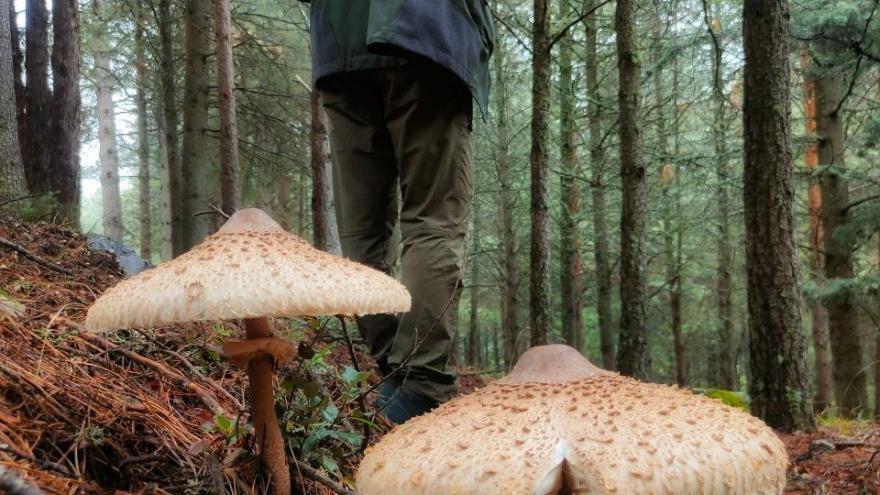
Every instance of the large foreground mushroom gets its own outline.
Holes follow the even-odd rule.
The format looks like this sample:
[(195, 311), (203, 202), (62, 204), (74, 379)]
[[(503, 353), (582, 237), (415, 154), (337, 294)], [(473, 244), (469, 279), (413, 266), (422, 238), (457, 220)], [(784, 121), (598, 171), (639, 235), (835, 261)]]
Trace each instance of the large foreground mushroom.
[(244, 319), (247, 340), (240, 342), (226, 342), (223, 354), (248, 371), (251, 389), (253, 423), (262, 458), (272, 478), (274, 494), (290, 494), (289, 470), (285, 458), (283, 439), (274, 409), (273, 379), (275, 366), (293, 357), (294, 348), (288, 341), (273, 336), (267, 316), (357, 315), (408, 311), (411, 297), (401, 284), (376, 270), (317, 250), (301, 239), (285, 231), (266, 214), (256, 209), (245, 209), (234, 214), (218, 232), (182, 256), (118, 284), (97, 300), (89, 310), (85, 325), (89, 331), (100, 332), (123, 328), (147, 327), (192, 321)]
[(491, 493), (510, 495), (591, 494), (740, 495), (780, 494), (784, 488), (787, 459), (783, 444), (764, 423), (745, 413), (714, 400), (667, 386), (644, 383), (596, 368), (569, 346), (553, 345), (532, 348), (524, 354), (510, 375), (474, 393), (452, 400), (430, 413), (399, 426), (369, 450), (358, 471), (357, 484), (360, 495), (406, 494), (411, 495), (471, 495)]

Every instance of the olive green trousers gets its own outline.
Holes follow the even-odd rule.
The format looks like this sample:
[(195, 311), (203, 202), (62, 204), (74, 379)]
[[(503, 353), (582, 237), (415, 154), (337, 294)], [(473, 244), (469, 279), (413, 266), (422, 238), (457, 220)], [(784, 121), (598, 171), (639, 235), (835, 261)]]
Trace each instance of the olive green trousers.
[(391, 241), (395, 225), (392, 213), (397, 196), (393, 189), (399, 183), (402, 281), (412, 296), (412, 311), (402, 315), (377, 315), (358, 318), (358, 326), (383, 374), (396, 370), (406, 389), (443, 403), (457, 392), (457, 378), (450, 365), (454, 328), (450, 308), (460, 289), (467, 221), (473, 194), (471, 134), (472, 105), (469, 90), (453, 75), (429, 64), (414, 63), (400, 67), (347, 72), (324, 77), (318, 85), (329, 120), (336, 212), (343, 255), (389, 274), (397, 261), (397, 247)]

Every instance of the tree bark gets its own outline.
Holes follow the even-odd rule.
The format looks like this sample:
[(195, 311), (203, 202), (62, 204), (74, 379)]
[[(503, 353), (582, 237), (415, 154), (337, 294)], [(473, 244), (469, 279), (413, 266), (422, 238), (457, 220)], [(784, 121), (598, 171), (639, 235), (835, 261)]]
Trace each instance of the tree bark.
[(239, 171), (238, 136), (236, 113), (236, 99), (234, 91), (234, 80), (235, 76), (233, 52), (230, 33), (231, 16), (229, 0), (214, 0), (214, 9), (216, 40), (218, 86), (219, 97), (221, 138), (220, 153), (221, 185), (221, 209), (230, 216), (238, 209), (240, 198)]
[(159, 40), (161, 56), (160, 69), (163, 117), (160, 124), (162, 138), (160, 141), (163, 169), (160, 175), (161, 183), (163, 188), (161, 212), (162, 222), (162, 260), (168, 260), (185, 251), (182, 216), (181, 179), (180, 158), (178, 152), (178, 116), (173, 43), (174, 39), (173, 34), (174, 25), (172, 16), (170, 0), (159, 0)]
[(50, 111), (51, 94), (48, 84), (49, 51), (48, 46), (48, 14), (45, 0), (27, 0), (26, 5), (25, 70), (26, 85), (25, 90), (26, 114), (26, 147), (22, 149), (25, 174), (29, 191), (33, 194), (39, 196), (53, 192), (49, 166), (49, 158), (48, 133), (51, 120)]
[(138, 141), (138, 176), (139, 198), (138, 205), (140, 257), (150, 262), (152, 258), (152, 227), (150, 205), (151, 188), (149, 120), (146, 92), (148, 82), (146, 52), (146, 42), (144, 32), (144, 26), (146, 19), (143, 11), (144, 7), (138, 4), (137, 9), (137, 24), (135, 34), (135, 43), (136, 97)]
[[(809, 238), (810, 250), (810, 267), (812, 276), (817, 286), (824, 283), (823, 240), (823, 231), (820, 218), (821, 206), (821, 190), (819, 182), (812, 174), (817, 169), (819, 161), (818, 148), (816, 141), (816, 115), (815, 82), (810, 74), (810, 56), (803, 50), (801, 58), (804, 77), (804, 111), (806, 119), (806, 132), (808, 141), (804, 159), (807, 170), (811, 174), (808, 193)], [(814, 402), (816, 411), (822, 411), (831, 406), (833, 397), (832, 359), (828, 329), (828, 314), (822, 301), (814, 301), (811, 306), (812, 320), (812, 338), (814, 349), (815, 384), (816, 388)]]
[[(875, 329), (874, 334), (874, 342), (875, 346), (874, 357), (874, 417), (880, 416), (880, 329)], [(880, 77), (878, 77), (876, 88), (876, 95), (879, 102), (880, 100)], [(877, 247), (878, 265), (880, 265), (880, 235), (878, 235), (877, 242)], [(880, 297), (876, 300), (878, 312), (880, 312)]]
[(122, 204), (120, 193), (119, 164), (113, 95), (113, 83), (115, 78), (111, 64), (111, 43), (109, 35), (109, 25), (104, 14), (104, 3), (100, 0), (94, 0), (93, 6), (98, 22), (95, 44), (94, 60), (95, 66), (100, 176), (103, 216), (103, 234), (118, 242), (122, 242), (123, 236)]
[[(604, 369), (615, 370), (615, 335), (611, 310), (611, 296), (612, 286), (608, 235), (606, 219), (607, 215), (606, 208), (604, 173), (606, 159), (603, 143), (603, 119), (602, 98), (598, 75), (597, 13), (593, 12), (585, 18), (586, 36), (586, 56), (585, 75), (588, 104), (588, 115), (591, 173), (592, 218), (594, 237), (594, 257), (596, 269), (596, 308), (599, 328), (600, 348)], [(594, 2), (591, 8), (596, 8)]]
[(730, 171), (727, 159), (726, 128), (728, 120), (726, 114), (726, 100), (723, 88), (723, 47), (721, 43), (720, 23), (716, 23), (710, 11), (708, 2), (704, 0), (704, 21), (713, 46), (711, 64), (713, 76), (713, 93), (712, 97), (714, 118), (712, 130), (716, 179), (717, 217), (717, 257), (716, 280), (717, 315), (719, 354), (719, 374), (721, 387), (726, 390), (733, 390), (737, 387), (735, 364), (733, 358), (733, 330), (731, 288), (732, 284), (731, 268), (732, 262), (730, 231), (730, 209), (727, 182)]
[[(27, 143), (26, 138), (27, 132), (26, 109), (25, 86), (22, 78), (23, 74), (23, 68), (24, 56), (22, 52), (19, 32), (16, 19), (17, 13), (14, 0), (9, 0), (10, 32), (10, 38), (12, 49), (12, 68), (15, 94), (16, 116), (18, 132), (19, 150), (23, 153), (27, 148)], [(22, 166), (24, 166), (24, 161), (22, 156)]]
[(647, 287), (645, 255), (646, 221), (647, 212), (646, 201), (646, 172), (642, 159), (642, 140), (640, 122), (640, 64), (635, 34), (635, 21), (634, 4), (633, 0), (618, 0), (615, 18), (615, 29), (617, 33), (617, 45), (619, 80), (619, 109), (620, 165), (622, 184), (621, 243), (620, 260), (620, 288), (621, 310), (619, 346), (617, 359), (618, 368), (621, 374), (647, 380), (650, 366), (647, 337)]
[(9, 15), (15, 11), (10, 7), (12, 0), (2, 0), (0, 4), (0, 203), (7, 203), (7, 207), (0, 207), (0, 212), (14, 212), (17, 206), (9, 201), (25, 196), (27, 191), (25, 183), (21, 152), (19, 147), (18, 128), (18, 122), (14, 95), (15, 91), (13, 64), (13, 48), (11, 32), (12, 26)]
[(676, 150), (670, 155), (668, 133), (670, 129), (668, 117), (666, 113), (667, 102), (664, 98), (663, 89), (662, 39), (664, 27), (664, 22), (660, 14), (661, 3), (655, 0), (654, 38), (652, 46), (652, 63), (658, 67), (654, 72), (654, 110), (657, 114), (655, 131), (660, 145), (660, 158), (658, 165), (660, 172), (662, 192), (662, 205), (660, 209), (663, 221), (663, 236), (667, 291), (669, 300), (671, 333), (673, 337), (673, 344), (676, 384), (682, 387), (686, 385), (685, 353), (681, 331), (681, 247), (680, 190), (679, 167), (673, 162), (678, 155), (678, 118), (675, 114), (678, 95), (678, 70), (677, 57), (672, 60), (673, 72), (672, 105), (673, 111), (671, 131), (676, 141)]
[(336, 254), (341, 252), (340, 244), (336, 220), (332, 184), (332, 166), (331, 153), (327, 128), (327, 118), (321, 106), (319, 92), (312, 90), (311, 95), (311, 127), (310, 140), (312, 183), (311, 205), (312, 211), (313, 238), (316, 248)]
[(160, 257), (163, 262), (174, 258), (173, 229), (174, 217), (172, 207), (172, 185), (170, 168), (172, 159), (167, 138), (168, 134), (166, 130), (166, 113), (164, 108), (165, 102), (160, 102), (157, 108), (156, 120), (160, 138), (158, 142), (159, 146), (159, 158), (158, 177), (160, 185), (159, 208)]
[(530, 304), (531, 346), (549, 344), (550, 315), (549, 240), (549, 222), (547, 176), (548, 172), (548, 120), (550, 105), (549, 94), (551, 83), (550, 52), (548, 28), (550, 14), (548, 9), (547, 0), (534, 0), (532, 35), (532, 104), (530, 161), (531, 173), (531, 232), (530, 271)]
[[(583, 328), (582, 305), (582, 265), (580, 251), (581, 245), (578, 226), (580, 214), (580, 189), (574, 179), (579, 175), (577, 149), (577, 137), (578, 132), (574, 118), (575, 106), (572, 71), (572, 62), (573, 42), (569, 33), (560, 38), (559, 52), (560, 88), (559, 92), (560, 112), (560, 153), (562, 165), (560, 180), (561, 232), (560, 244), (561, 273), (560, 288), (562, 303), (562, 336), (565, 343), (581, 350), (579, 344)], [(570, 4), (568, 0), (560, 0), (560, 18), (566, 20), (571, 14)]]
[(480, 342), (479, 319), (479, 295), (481, 279), (480, 265), (481, 261), (481, 222), (480, 201), (474, 197), (472, 215), (472, 225), (471, 238), (472, 246), (470, 255), (471, 259), (470, 304), (469, 325), (466, 362), (473, 367), (480, 367)]
[(774, 428), (789, 431), (814, 428), (814, 422), (806, 363), (806, 345), (802, 327), (799, 273), (791, 135), (788, 48), (788, 4), (786, 0), (745, 0), (743, 8), (743, 34), (745, 54), (744, 90), (744, 199), (746, 231), (746, 254), (749, 324), (750, 373), (749, 394), (752, 400), (752, 412)]
[[(827, 71), (815, 81), (815, 93), (817, 106), (816, 125), (819, 164), (825, 169), (820, 176), (821, 200), (820, 220), (822, 224), (823, 238), (825, 277), (829, 280), (846, 280), (854, 277), (852, 245), (841, 241), (835, 236), (836, 229), (846, 224), (849, 201), (848, 183), (844, 175), (846, 166), (843, 124), (838, 107), (844, 96), (845, 77), (843, 73), (836, 71)], [(840, 414), (850, 417), (869, 407), (867, 402), (866, 381), (856, 307), (853, 295), (847, 288), (841, 288), (826, 299), (831, 349), (833, 357), (833, 376), (835, 399)]]
[[(667, 275), (670, 281), (670, 291), (669, 295), (675, 365), (675, 379), (678, 386), (683, 387), (687, 385), (687, 358), (685, 341), (682, 326), (682, 303), (683, 299), (682, 278), (683, 256), (683, 236), (684, 226), (682, 221), (681, 188), (677, 186), (672, 192), (672, 199), (674, 210), (672, 214), (676, 223), (674, 234), (674, 239), (669, 235), (665, 240), (668, 244), (666, 248), (667, 256)], [(680, 71), (678, 55), (674, 55), (672, 59), (673, 74), (672, 87), (672, 107), (675, 113), (672, 122), (672, 130), (674, 138), (673, 157), (679, 157), (681, 141), (680, 134), (680, 125), (681, 119), (678, 113), (680, 93)], [(675, 167), (675, 173), (677, 184), (681, 182), (681, 167)], [(673, 13), (678, 3), (677, 0), (673, 6)]]
[(182, 226), (183, 243), (178, 247), (183, 251), (176, 251), (175, 256), (192, 248), (214, 231), (214, 215), (195, 215), (208, 209), (210, 204), (216, 204), (218, 188), (211, 162), (211, 142), (207, 134), (209, 115), (208, 105), (210, 73), (208, 58), (211, 54), (211, 0), (188, 0), (185, 21), (185, 82), (183, 102), (183, 136), (180, 189), (181, 193), (180, 218)]
[(78, 0), (54, 0), (53, 5), (53, 45), (51, 61), (52, 65), (53, 83), (51, 110), (51, 139), (49, 140), (51, 153), (49, 163), (53, 185), (59, 205), (58, 215), (61, 221), (79, 229), (80, 197), (80, 168), (79, 151), (81, 124), (80, 77), (80, 38), (78, 4)]
[(502, 37), (498, 36), (496, 40), (496, 48), (493, 58), (494, 82), (496, 121), (495, 119), (497, 145), (495, 149), (495, 158), (500, 189), (499, 193), (501, 228), (500, 236), (503, 248), (501, 314), (502, 312), (502, 336), (504, 353), (503, 364), (506, 369), (511, 369), (518, 359), (517, 340), (520, 330), (517, 316), (519, 275), (516, 260), (516, 240), (513, 223), (513, 210), (512, 185), (510, 175), (510, 163), (507, 120), (508, 108), (508, 98), (504, 65), (506, 50)]

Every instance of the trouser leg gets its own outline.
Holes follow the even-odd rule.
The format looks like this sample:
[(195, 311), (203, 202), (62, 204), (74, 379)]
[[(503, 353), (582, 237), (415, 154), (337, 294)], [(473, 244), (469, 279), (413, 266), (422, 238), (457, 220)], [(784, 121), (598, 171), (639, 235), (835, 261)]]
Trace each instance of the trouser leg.
[(453, 397), (457, 390), (455, 373), (449, 366), (453, 337), (451, 302), (460, 289), (467, 221), (472, 198), (471, 99), (468, 90), (453, 75), (441, 70), (415, 64), (386, 72), (387, 87), (386, 124), (390, 134), (399, 171), (401, 194), (402, 268), (403, 282), (412, 295), (412, 310), (402, 317), (387, 360), (391, 368), (404, 367), (401, 374), (406, 377), (404, 388), (441, 402)]
[[(393, 227), (387, 216), (389, 198), (397, 176), (397, 168), (389, 133), (383, 124), (384, 114), (380, 83), (374, 71), (337, 74), (322, 81), (321, 91), (330, 126), (331, 153), (333, 158), (334, 194), (341, 247), (344, 256), (387, 273), (394, 264), (394, 249), (388, 249)], [(358, 318), (358, 327), (382, 373), (389, 372), (388, 359), (399, 323), (397, 315), (371, 315)]]

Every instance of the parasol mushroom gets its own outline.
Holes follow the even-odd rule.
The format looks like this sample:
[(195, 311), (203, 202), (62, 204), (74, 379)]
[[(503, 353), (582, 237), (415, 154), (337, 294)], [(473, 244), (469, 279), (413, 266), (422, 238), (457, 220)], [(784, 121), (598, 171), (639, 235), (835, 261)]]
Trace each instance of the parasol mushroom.
[(543, 495), (560, 494), (622, 495), (631, 494), (682, 494), (753, 495), (782, 493), (786, 480), (787, 455), (781, 442), (766, 424), (744, 412), (708, 398), (672, 387), (641, 382), (596, 368), (569, 346), (554, 345), (531, 348), (508, 376), (469, 395), (451, 401), (396, 428), (368, 451), (356, 475), (360, 495), (402, 494), (415, 495), (438, 494), (468, 495), (490, 493)]
[(290, 316), (345, 315), (402, 312), (410, 308), (410, 296), (404, 287), (393, 279), (371, 268), (316, 250), (303, 240), (285, 231), (267, 215), (258, 209), (244, 209), (234, 214), (219, 231), (188, 252), (175, 259), (120, 283), (106, 292), (90, 307), (85, 324), (88, 331), (102, 332), (123, 328), (149, 327), (191, 321), (245, 319), (246, 341), (224, 343), (224, 355), (248, 372), (251, 388), (253, 423), (262, 458), (271, 476), (275, 493), (287, 495), (290, 491), (289, 471), (285, 458), (283, 439), (275, 412), (273, 388), (274, 367), (290, 359), (296, 351), (290, 342), (272, 335), (268, 316)]

